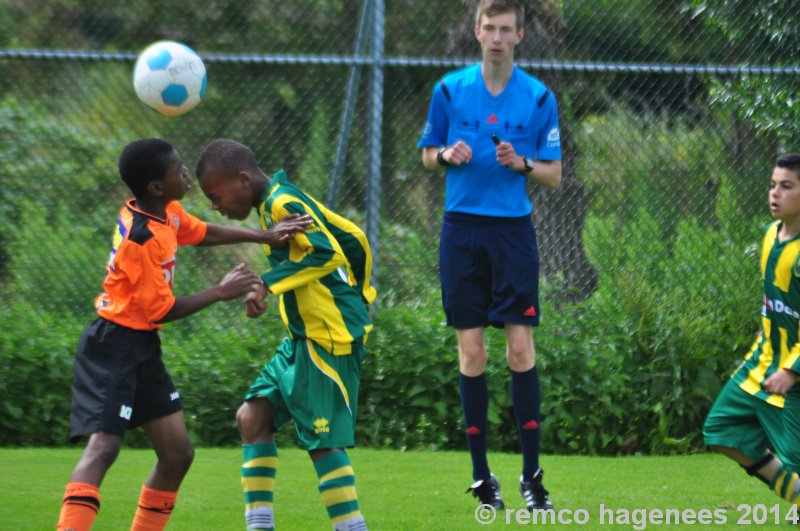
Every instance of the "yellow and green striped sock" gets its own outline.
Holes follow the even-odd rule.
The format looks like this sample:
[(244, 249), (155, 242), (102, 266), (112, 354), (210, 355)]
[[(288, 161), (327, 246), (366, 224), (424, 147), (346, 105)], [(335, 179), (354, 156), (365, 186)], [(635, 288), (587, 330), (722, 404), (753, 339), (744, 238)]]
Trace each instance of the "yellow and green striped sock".
[(773, 478), (770, 484), (770, 488), (780, 497), (793, 504), (798, 504), (800, 501), (800, 478), (796, 472), (792, 472), (784, 469), (782, 465)]
[(277, 447), (274, 442), (243, 444), (244, 462), (242, 468), (242, 482), (245, 496), (246, 510), (245, 514), (248, 531), (259, 531), (274, 530), (273, 505), (273, 495), (277, 465)]
[(319, 478), (319, 491), (332, 523), (334, 531), (366, 531), (367, 529), (364, 519), (360, 511), (355, 486), (355, 477), (347, 452), (338, 450), (332, 452), (314, 463), (315, 469)]

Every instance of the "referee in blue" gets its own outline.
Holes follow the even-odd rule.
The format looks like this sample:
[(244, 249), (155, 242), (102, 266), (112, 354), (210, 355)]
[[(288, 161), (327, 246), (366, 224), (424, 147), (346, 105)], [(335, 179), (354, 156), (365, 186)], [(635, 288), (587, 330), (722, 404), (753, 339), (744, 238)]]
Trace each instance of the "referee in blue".
[(488, 391), (485, 370), (488, 359), (483, 332), (487, 326), (504, 328), (506, 335), (506, 356), (512, 375), (511, 394), (523, 456), (520, 490), (529, 511), (554, 509), (542, 482), (543, 472), (539, 465), (540, 437), (540, 384), (535, 362), (533, 327), (539, 325), (538, 280), (539, 261), (531, 204), (526, 189), (528, 179), (550, 189), (559, 187), (562, 173), (558, 113), (555, 95), (538, 80), (514, 65), (514, 49), (523, 37), (524, 9), (518, 0), (480, 0), (476, 14), (474, 32), (482, 51), (482, 62), (445, 75), (434, 87), (427, 123), (418, 144), (425, 168), (446, 170), (445, 210), (440, 245), (440, 275), (443, 305), (448, 325), (456, 330), (460, 370), (460, 388), (467, 440), (473, 464), (473, 481), (470, 490), (482, 503), (503, 509), (498, 479), (491, 473), (487, 459)]

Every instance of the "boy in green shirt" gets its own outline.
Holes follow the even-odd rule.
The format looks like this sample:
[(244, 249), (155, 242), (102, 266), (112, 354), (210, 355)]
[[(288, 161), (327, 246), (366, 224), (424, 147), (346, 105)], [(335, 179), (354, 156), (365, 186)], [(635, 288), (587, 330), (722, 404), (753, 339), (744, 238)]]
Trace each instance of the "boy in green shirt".
[(760, 332), (748, 354), (721, 392), (708, 415), (703, 429), (705, 443), (737, 462), (750, 474), (765, 482), (779, 496), (796, 505), (800, 498), (800, 386), (795, 385), (800, 374), (800, 251), (800, 154), (791, 154), (779, 157), (772, 173), (768, 195), (771, 214), (776, 220), (767, 228), (762, 244), (761, 261), (764, 295)]
[(359, 531), (367, 529), (358, 504), (353, 471), (345, 449), (354, 446), (360, 371), (367, 334), (372, 328), (367, 308), (377, 294), (370, 284), (372, 257), (366, 236), (356, 225), (331, 211), (289, 182), (285, 173), (280, 171), (269, 177), (258, 167), (254, 154), (248, 147), (231, 140), (217, 139), (204, 148), (197, 163), (196, 172), (201, 187), (215, 209), (230, 218), (245, 219), (253, 208), (257, 209), (262, 228), (270, 227), (291, 214), (310, 215), (312, 223), (290, 240), (285, 248), (264, 247), (272, 269), (261, 276), (262, 284), (246, 298), (247, 316), (256, 317), (266, 310), (265, 298), (268, 293), (278, 295), (280, 313), (289, 334), (251, 386), (237, 415), (244, 450), (243, 481), (245, 493), (247, 527), (249, 531), (274, 529), (272, 502), (277, 461), (274, 432), (293, 419), (300, 445), (309, 452), (320, 480), (319, 489), (335, 531)]

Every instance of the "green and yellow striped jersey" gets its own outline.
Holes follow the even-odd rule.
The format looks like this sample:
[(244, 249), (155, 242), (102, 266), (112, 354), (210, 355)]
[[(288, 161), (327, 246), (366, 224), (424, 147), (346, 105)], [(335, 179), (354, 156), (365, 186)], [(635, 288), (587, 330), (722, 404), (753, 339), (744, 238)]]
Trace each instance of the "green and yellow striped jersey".
[[(758, 336), (751, 349), (732, 377), (743, 390), (776, 406), (783, 407), (785, 398), (779, 395), (769, 393), (762, 388), (763, 381), (779, 369), (789, 369), (800, 374), (800, 267), (800, 236), (779, 243), (777, 236), (781, 222), (777, 221), (768, 226), (763, 240), (761, 258), (761, 269), (764, 286), (764, 303), (762, 308), (761, 329)], [(800, 392), (800, 386), (796, 385), (791, 388), (790, 393)]]
[(263, 246), (272, 269), (260, 277), (273, 294), (279, 295), (279, 310), (292, 338), (308, 338), (322, 346), (332, 354), (350, 354), (352, 342), (365, 337), (372, 327), (367, 306), (376, 298), (376, 290), (370, 285), (372, 264), (371, 251), (365, 233), (349, 220), (336, 214), (289, 182), (286, 173), (282, 170), (275, 173), (258, 209), (261, 226), (265, 230), (290, 214), (309, 214), (313, 220), (304, 233), (296, 233), (285, 247)]

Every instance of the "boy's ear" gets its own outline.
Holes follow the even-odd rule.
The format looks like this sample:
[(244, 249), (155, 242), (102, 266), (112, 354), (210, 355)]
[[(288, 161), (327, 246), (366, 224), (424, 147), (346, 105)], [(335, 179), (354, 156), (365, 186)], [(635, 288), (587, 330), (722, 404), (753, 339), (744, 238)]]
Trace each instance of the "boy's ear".
[(159, 180), (154, 180), (149, 183), (147, 187), (147, 191), (149, 195), (156, 197), (163, 196), (163, 189), (162, 184)]
[(237, 178), (244, 188), (249, 188), (252, 183), (252, 178), (248, 171), (239, 171)]

